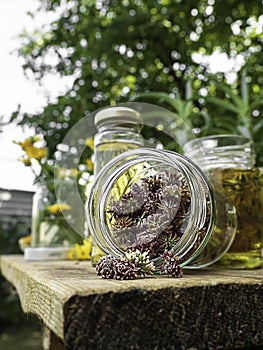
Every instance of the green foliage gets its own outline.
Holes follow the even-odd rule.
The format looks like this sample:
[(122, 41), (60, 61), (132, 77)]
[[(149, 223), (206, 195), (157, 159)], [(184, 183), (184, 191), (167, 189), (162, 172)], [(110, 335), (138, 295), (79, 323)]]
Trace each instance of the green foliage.
[(7, 217), (0, 217), (0, 239), (1, 243), (0, 248), (0, 255), (5, 254), (13, 254), (22, 253), (19, 249), (18, 240), (21, 237), (29, 234), (31, 225), (31, 218), (26, 217), (14, 216), (9, 216)]
[[(263, 159), (262, 153), (263, 145), (262, 137), (263, 129), (263, 120), (262, 116), (263, 98), (263, 94), (249, 94), (247, 85), (244, 79), (242, 89), (240, 94), (231, 87), (223, 83), (218, 83), (216, 87), (216, 91), (213, 92), (214, 96), (209, 95), (204, 98), (204, 103), (197, 108), (198, 97), (185, 100), (171, 96), (167, 93), (159, 92), (155, 92), (143, 93), (137, 96), (136, 100), (146, 101), (148, 102), (153, 101), (159, 105), (167, 108), (179, 115), (185, 122), (191, 125), (192, 130), (196, 131), (197, 136), (203, 136), (221, 134), (235, 134), (242, 135), (254, 141), (257, 155), (257, 165), (263, 165)], [(253, 100), (249, 99), (253, 96)]]
[[(0, 217), (0, 254), (17, 254), (21, 253), (18, 243), (18, 239), (28, 233), (30, 228), (31, 222), (30, 218), (24, 217), (11, 216), (9, 217)], [(19, 324), (24, 318), (19, 304), (17, 295), (14, 291), (10, 284), (1, 277), (0, 280), (0, 297), (1, 301), (0, 316), (0, 325), (14, 324)]]
[[(211, 134), (228, 133), (239, 134), (254, 140), (257, 157), (257, 165), (262, 166), (263, 164), (263, 155), (262, 157), (263, 143), (262, 137), (263, 129), (263, 118), (262, 114), (263, 108), (263, 93), (259, 94), (249, 94), (248, 88), (244, 79), (242, 86), (241, 92), (239, 93), (232, 88), (224, 84), (217, 84), (218, 95), (223, 92), (223, 97), (218, 97), (208, 96), (206, 99), (208, 111), (209, 110), (214, 113), (213, 120), (213, 126), (210, 131)], [(223, 118), (224, 125), (222, 122)]]
[[(52, 23), (44, 28), (37, 28), (34, 33), (22, 33), (19, 53), (24, 59), (24, 70), (40, 82), (47, 73), (60, 74), (61, 78), (70, 76), (74, 78), (72, 86), (65, 94), (58, 97), (56, 101), (49, 100), (42, 112), (31, 115), (18, 110), (13, 113), (12, 120), (21, 124), (35, 127), (37, 133), (42, 133), (47, 141), (51, 157), (68, 131), (77, 121), (102, 107), (131, 100), (141, 93), (155, 91), (169, 94), (177, 98), (172, 102), (177, 112), (181, 107), (184, 117), (192, 119), (194, 128), (202, 135), (225, 130), (234, 125), (232, 115), (237, 113), (235, 104), (227, 107), (227, 111), (231, 116), (226, 115), (225, 94), (214, 95), (218, 92), (217, 85), (226, 81), (223, 72), (212, 76), (204, 63), (197, 64), (193, 59), (193, 52), (209, 56), (216, 50), (227, 53), (230, 58), (235, 58), (238, 54), (245, 62), (247, 74), (247, 81), (250, 85), (250, 94), (258, 93), (262, 84), (263, 59), (262, 54), (262, 30), (257, 24), (261, 11), (261, 0), (240, 1), (236, 0), (207, 2), (207, 0), (188, 1), (158, 0), (115, 0), (111, 1), (79, 0), (46, 0), (40, 2), (40, 10), (49, 13), (60, 13)], [(190, 101), (185, 93), (185, 83), (191, 80), (194, 99)], [(204, 88), (213, 97), (223, 99), (221, 105), (215, 100), (205, 101), (203, 92)], [(215, 111), (207, 113), (206, 103), (210, 106), (214, 105)], [(237, 80), (232, 87), (239, 89), (241, 81)], [(262, 119), (261, 110), (257, 121)], [(259, 124), (256, 130), (262, 130)]]

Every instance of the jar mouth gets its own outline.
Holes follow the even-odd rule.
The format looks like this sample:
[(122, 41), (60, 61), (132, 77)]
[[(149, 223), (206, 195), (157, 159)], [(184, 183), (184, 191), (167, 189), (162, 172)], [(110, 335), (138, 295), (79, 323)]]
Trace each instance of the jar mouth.
[(97, 128), (107, 128), (114, 125), (126, 126), (127, 127), (130, 125), (138, 125), (141, 130), (143, 123), (143, 122), (142, 118), (139, 112), (131, 108), (126, 107), (122, 107), (118, 106), (120, 107), (108, 107), (100, 110), (95, 116), (94, 122)]
[(205, 150), (216, 149), (224, 148), (224, 149), (229, 147), (237, 149), (241, 147), (243, 148), (241, 149), (248, 148), (250, 149), (253, 148), (252, 144), (253, 144), (251, 140), (250, 139), (240, 135), (232, 134), (219, 134), (221, 135), (216, 135), (201, 137), (190, 141), (185, 144), (184, 148), (185, 152), (190, 152), (197, 149), (200, 150), (200, 148)]
[(148, 251), (152, 261), (158, 261), (162, 256), (165, 250), (173, 250), (179, 258), (182, 266), (188, 263), (196, 257), (203, 248), (209, 238), (213, 224), (213, 200), (208, 186), (195, 166), (193, 172), (188, 167), (194, 165), (180, 155), (173, 152), (164, 152), (159, 150), (143, 149), (138, 149), (134, 151), (128, 151), (116, 157), (106, 165), (97, 176), (93, 188), (100, 189), (99, 199), (94, 189), (88, 203), (89, 213), (94, 212), (96, 206), (99, 211), (99, 219), (96, 223), (89, 218), (89, 224), (99, 246), (108, 253), (116, 255), (122, 255), (128, 250)]
[(185, 155), (199, 164), (200, 163), (202, 168), (210, 167), (216, 167), (220, 166), (223, 167), (227, 166), (242, 167), (252, 167), (255, 163), (255, 155), (253, 141), (241, 135), (229, 134), (221, 134), (219, 135), (207, 136), (192, 140), (186, 143), (183, 149)]

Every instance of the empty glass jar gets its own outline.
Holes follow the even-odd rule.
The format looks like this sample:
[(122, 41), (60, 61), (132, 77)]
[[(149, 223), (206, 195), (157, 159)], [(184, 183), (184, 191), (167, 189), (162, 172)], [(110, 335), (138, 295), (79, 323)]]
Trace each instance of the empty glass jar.
[[(31, 246), (34, 248), (46, 248), (69, 247), (74, 245), (74, 243), (81, 243), (82, 239), (76, 230), (74, 230), (72, 225), (74, 223), (74, 227), (79, 227), (81, 226), (80, 213), (71, 200), (71, 206), (66, 202), (61, 200), (61, 198), (65, 198), (65, 192), (68, 196), (73, 193), (75, 183), (72, 179), (68, 179), (52, 180), (44, 182), (38, 183), (37, 189), (33, 197), (32, 212), (32, 222), (31, 226), (32, 230), (32, 242)], [(55, 190), (55, 184), (56, 186), (56, 193)]]

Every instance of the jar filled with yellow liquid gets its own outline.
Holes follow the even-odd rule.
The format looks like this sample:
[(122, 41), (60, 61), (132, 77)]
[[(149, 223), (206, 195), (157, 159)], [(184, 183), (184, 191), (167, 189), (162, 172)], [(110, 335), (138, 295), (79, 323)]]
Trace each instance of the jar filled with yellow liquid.
[(245, 137), (237, 135), (216, 135), (193, 140), (186, 144), (184, 148), (185, 155), (198, 164), (206, 173), (213, 187), (216, 188), (224, 194), (227, 201), (235, 207), (237, 216), (237, 230), (235, 238), (227, 253), (218, 262), (222, 267), (237, 269), (248, 269), (259, 268), (263, 266), (263, 172), (259, 168), (255, 167), (255, 155), (253, 142)]

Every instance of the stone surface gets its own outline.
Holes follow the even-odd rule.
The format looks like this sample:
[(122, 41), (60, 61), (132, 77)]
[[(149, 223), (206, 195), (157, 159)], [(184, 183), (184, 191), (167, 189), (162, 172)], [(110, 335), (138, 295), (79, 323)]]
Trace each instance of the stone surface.
[(17, 288), (23, 310), (38, 315), (50, 330), (63, 340), (66, 350), (111, 349), (150, 349), (167, 350), (186, 349), (190, 350), (219, 349), (263, 348), (263, 270), (242, 271), (214, 269), (190, 270), (184, 269), (184, 278), (176, 279), (159, 276), (129, 281), (104, 280), (96, 276), (95, 271), (88, 262), (63, 261), (59, 262), (25, 262), (22, 256), (1, 256), (1, 274)]

